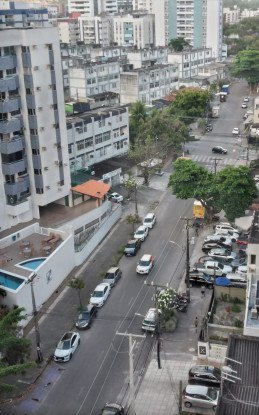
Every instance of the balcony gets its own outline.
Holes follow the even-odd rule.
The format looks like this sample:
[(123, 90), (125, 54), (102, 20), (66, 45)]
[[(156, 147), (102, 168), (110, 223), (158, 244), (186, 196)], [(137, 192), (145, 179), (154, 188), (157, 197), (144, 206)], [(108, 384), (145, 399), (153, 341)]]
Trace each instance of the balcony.
[(12, 203), (9, 201), (7, 201), (6, 209), (6, 213), (9, 215), (14, 216), (18, 216), (29, 211), (30, 209), (30, 204), (28, 199), (26, 198), (24, 198), (16, 202)]
[(13, 75), (7, 76), (2, 79), (0, 79), (0, 92), (5, 92), (15, 90), (19, 87), (19, 79), (17, 74)]
[(24, 171), (26, 171), (25, 170), (27, 166), (26, 159), (21, 159), (10, 163), (6, 163), (2, 162), (2, 171), (4, 175), (12, 175), (20, 173)]
[(30, 53), (26, 52), (24, 53), (22, 53), (22, 57), (23, 67), (28, 68), (30, 68), (32, 66), (31, 61), (31, 57)]
[(10, 118), (12, 119), (3, 120), (5, 121), (0, 121), (0, 133), (3, 134), (9, 134), (16, 131), (20, 131), (23, 126), (23, 123), (22, 116), (19, 116), (15, 117)]
[(0, 113), (6, 113), (16, 111), (21, 108), (21, 98), (18, 96), (8, 99), (7, 97), (5, 100), (0, 100)]
[(27, 191), (27, 189), (30, 187), (29, 176), (27, 175), (23, 177), (19, 177), (17, 182), (11, 183), (5, 183), (4, 186), (8, 201), (9, 200), (11, 196), (11, 201), (14, 199), (13, 196), (17, 196), (18, 199), (20, 195), (20, 194)]
[(16, 55), (7, 55), (5, 56), (1, 56), (0, 59), (0, 70), (6, 70), (16, 68), (17, 64), (17, 59)]
[(23, 140), (23, 136), (19, 136), (6, 141), (0, 141), (0, 152), (3, 154), (10, 154), (15, 153), (19, 151), (22, 151), (24, 147)]
[(38, 128), (37, 117), (36, 115), (30, 115), (28, 116), (29, 124), (29, 128), (32, 129), (36, 129)]
[(26, 95), (26, 100), (28, 108), (36, 108), (35, 95)]
[(24, 75), (24, 82), (25, 88), (31, 89), (32, 91), (33, 87), (33, 79), (32, 75)]

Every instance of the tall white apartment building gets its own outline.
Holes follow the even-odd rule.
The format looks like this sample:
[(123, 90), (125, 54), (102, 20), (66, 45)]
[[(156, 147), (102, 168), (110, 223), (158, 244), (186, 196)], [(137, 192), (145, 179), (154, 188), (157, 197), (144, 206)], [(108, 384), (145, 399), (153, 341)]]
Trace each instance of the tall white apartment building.
[(127, 54), (127, 59), (129, 64), (132, 65), (134, 69), (150, 66), (157, 64), (160, 64), (167, 63), (168, 49), (168, 48), (159, 47), (157, 48), (152, 48), (140, 49), (134, 50), (130, 49)]
[(113, 16), (114, 27), (114, 41), (120, 46), (136, 46), (138, 49), (148, 47), (154, 45), (155, 39), (155, 24), (154, 15), (143, 12), (137, 12), (137, 11), (130, 14), (122, 14)]
[(88, 16), (82, 16), (78, 18), (78, 21), (80, 33), (80, 40), (87, 44), (93, 44), (100, 45), (104, 47), (110, 46), (113, 42), (113, 22), (112, 17), (108, 14), (102, 14), (94, 17)]
[(43, 7), (40, 3), (30, 3), (10, 1), (0, 1), (0, 29), (10, 27), (20, 28), (25, 27), (46, 27), (50, 26), (47, 7)]
[(105, 92), (114, 92), (119, 93), (119, 83), (120, 65), (117, 58), (105, 62), (83, 63), (81, 67), (75, 68), (77, 67), (70, 68), (68, 73), (69, 77), (70, 93), (70, 97), (77, 100), (80, 99), (84, 99), (93, 95), (99, 94)]
[(240, 12), (241, 14), (240, 8), (239, 8), (236, 6), (235, 5), (233, 9), (229, 8), (223, 8), (224, 22), (229, 25), (238, 23), (240, 20)]
[(71, 13), (81, 13), (81, 15), (84, 15), (93, 16), (98, 14), (98, 0), (68, 0), (68, 12)]
[(98, 14), (103, 13), (113, 14), (118, 12), (118, 1), (116, 0), (98, 0)]
[(70, 44), (75, 46), (80, 39), (80, 35), (78, 19), (74, 18), (65, 18), (63, 19), (58, 19), (57, 24), (59, 32), (59, 36), (60, 42)]
[(70, 175), (68, 165), (68, 149), (64, 105), (61, 61), (58, 32), (56, 28), (6, 29), (0, 31), (1, 42), (0, 47), (0, 191), (0, 226), (2, 230), (40, 216), (40, 207), (61, 199), (69, 194), (70, 186)]
[(194, 49), (186, 51), (180, 52), (168, 52), (168, 63), (178, 65), (179, 75), (179, 79), (188, 79), (197, 76), (199, 71), (199, 68), (203, 68), (210, 64), (214, 61), (212, 54), (212, 48), (201, 48), (199, 49)]

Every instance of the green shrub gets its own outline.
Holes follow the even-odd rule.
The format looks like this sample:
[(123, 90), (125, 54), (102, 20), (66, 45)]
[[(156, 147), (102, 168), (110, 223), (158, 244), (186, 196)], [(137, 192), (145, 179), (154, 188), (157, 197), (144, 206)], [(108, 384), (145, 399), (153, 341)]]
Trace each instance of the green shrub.
[(237, 328), (242, 328), (243, 326), (243, 321), (239, 320), (241, 319), (236, 319), (234, 323), (234, 326)]
[(231, 308), (231, 311), (235, 313), (237, 313), (241, 312), (241, 308), (238, 304), (234, 303)]

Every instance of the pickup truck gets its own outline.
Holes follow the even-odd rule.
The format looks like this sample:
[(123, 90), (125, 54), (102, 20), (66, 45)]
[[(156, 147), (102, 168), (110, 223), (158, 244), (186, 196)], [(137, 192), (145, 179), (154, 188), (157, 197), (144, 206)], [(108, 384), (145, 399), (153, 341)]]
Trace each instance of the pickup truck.
[(208, 261), (204, 263), (199, 263), (199, 262), (194, 264), (193, 269), (194, 272), (201, 272), (211, 276), (222, 276), (233, 271), (231, 266), (227, 265), (224, 265), (217, 261)]

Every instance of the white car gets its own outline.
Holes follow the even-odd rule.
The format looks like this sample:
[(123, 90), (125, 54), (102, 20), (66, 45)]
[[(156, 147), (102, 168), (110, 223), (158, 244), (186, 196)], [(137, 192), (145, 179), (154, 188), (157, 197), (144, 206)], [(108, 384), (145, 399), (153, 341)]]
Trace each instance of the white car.
[(225, 246), (226, 245), (232, 246), (232, 241), (231, 237), (226, 234), (225, 235), (219, 234), (212, 234), (214, 235), (209, 235), (204, 238), (204, 242), (210, 242), (208, 241), (219, 242), (223, 242)]
[(215, 234), (221, 237), (226, 237), (226, 238), (231, 240), (232, 242), (236, 242), (239, 238), (239, 234), (231, 231), (228, 231), (228, 233), (220, 233), (220, 230), (218, 233), (215, 229)]
[(221, 223), (215, 226), (215, 233), (228, 234), (230, 232), (238, 234), (240, 233), (239, 230), (226, 223)]
[(234, 136), (238, 136), (240, 133), (240, 131), (238, 127), (234, 127), (232, 131), (232, 135)]
[(134, 239), (139, 239), (143, 242), (146, 238), (147, 237), (149, 232), (149, 228), (148, 228), (145, 226), (141, 226), (135, 231), (134, 235)]
[(143, 255), (138, 264), (136, 270), (137, 274), (148, 274), (152, 269), (154, 265), (154, 258), (152, 255), (146, 254), (144, 255)]
[(236, 273), (241, 274), (247, 274), (247, 266), (243, 265), (239, 266), (238, 267), (236, 270)]
[(237, 258), (237, 254), (234, 252), (228, 252), (224, 249), (219, 249), (215, 248), (217, 249), (213, 249), (208, 252), (208, 256), (209, 256), (215, 259), (222, 258), (231, 261)]
[(145, 217), (143, 222), (143, 226), (148, 227), (146, 228), (152, 229), (156, 222), (156, 217), (154, 213), (148, 213)]
[(94, 291), (91, 295), (90, 300), (90, 304), (92, 304), (96, 306), (97, 307), (102, 307), (110, 294), (111, 288), (109, 283), (102, 283), (98, 285), (97, 286)]
[(244, 101), (241, 106), (241, 108), (247, 108), (247, 105)]
[(80, 343), (80, 335), (76, 332), (66, 332), (62, 337), (58, 344), (54, 353), (54, 361), (61, 362), (65, 362), (69, 361)]
[(113, 202), (119, 203), (123, 202), (123, 196), (115, 192), (111, 193), (108, 193), (107, 195), (109, 200)]
[(244, 101), (243, 99), (244, 102), (249, 102), (249, 97), (244, 97)]

